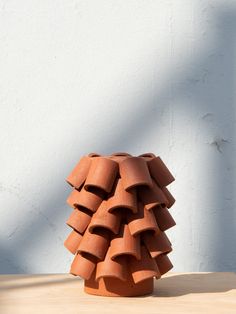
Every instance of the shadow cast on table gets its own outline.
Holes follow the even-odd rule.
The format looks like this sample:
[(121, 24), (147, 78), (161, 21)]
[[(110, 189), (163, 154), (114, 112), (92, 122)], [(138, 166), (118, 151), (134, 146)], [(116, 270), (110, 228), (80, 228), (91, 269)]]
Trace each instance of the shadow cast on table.
[(152, 297), (175, 297), (182, 296), (188, 294), (214, 293), (225, 292), (236, 288), (236, 273), (212, 272), (214, 273), (205, 273), (177, 274), (159, 279), (155, 285), (155, 287)]
[[(189, 294), (214, 293), (226, 292), (236, 288), (236, 273), (226, 273), (219, 272), (215, 273), (201, 273), (179, 274), (174, 274), (160, 279), (156, 281), (154, 291), (152, 295), (141, 296), (136, 298), (157, 297), (177, 297)], [(4, 291), (24, 289), (32, 289), (34, 288), (68, 284), (74, 284), (76, 280), (78, 284), (83, 280), (79, 277), (75, 276), (65, 277), (61, 277), (56, 274), (48, 276), (47, 274), (43, 275), (30, 275), (8, 276), (2, 276), (0, 283), (0, 291), (4, 292)]]

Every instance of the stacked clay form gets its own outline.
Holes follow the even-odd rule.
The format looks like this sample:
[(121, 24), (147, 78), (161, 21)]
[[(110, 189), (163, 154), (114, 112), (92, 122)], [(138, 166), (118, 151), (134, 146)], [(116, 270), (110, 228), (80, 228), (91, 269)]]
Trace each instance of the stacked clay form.
[(90, 294), (108, 296), (137, 296), (153, 293), (154, 279), (158, 279), (173, 267), (168, 255), (173, 249), (165, 231), (176, 224), (168, 210), (176, 202), (167, 187), (174, 180), (173, 176), (160, 158), (151, 153), (147, 153), (136, 157), (125, 153), (115, 153), (109, 156), (103, 156), (92, 153), (81, 158), (66, 180), (73, 188), (66, 202), (73, 208), (73, 210), (66, 223), (73, 229), (63, 244), (74, 256), (70, 271), (73, 275), (82, 277), (85, 281), (84, 287), (86, 292)]

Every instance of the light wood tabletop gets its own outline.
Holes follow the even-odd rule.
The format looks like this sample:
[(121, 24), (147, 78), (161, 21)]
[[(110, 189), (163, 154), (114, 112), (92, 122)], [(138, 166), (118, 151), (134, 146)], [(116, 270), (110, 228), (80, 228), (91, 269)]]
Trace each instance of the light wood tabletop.
[(189, 313), (218, 313), (222, 314), (229, 313), (236, 313), (236, 273), (223, 272), (215, 273), (179, 273), (169, 272), (160, 279), (155, 281), (155, 290), (152, 295), (141, 297), (119, 298), (121, 297), (104, 297), (89, 295), (83, 292), (83, 280), (68, 274), (12, 275), (0, 275), (0, 314), (37, 313), (45, 314), (62, 313), (94, 313), (98, 314), (127, 313), (147, 314), (152, 313), (182, 313), (180, 314)]

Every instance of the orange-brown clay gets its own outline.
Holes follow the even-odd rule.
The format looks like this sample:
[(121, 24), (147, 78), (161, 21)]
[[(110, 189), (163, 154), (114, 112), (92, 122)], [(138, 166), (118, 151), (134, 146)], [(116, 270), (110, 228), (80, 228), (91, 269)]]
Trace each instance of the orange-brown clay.
[(82, 234), (85, 230), (89, 224), (91, 220), (91, 213), (87, 210), (85, 208), (81, 208), (79, 207), (75, 209), (74, 209), (66, 222), (68, 226), (69, 226), (74, 229), (78, 232)]
[(96, 266), (96, 262), (97, 262), (96, 258), (91, 255), (85, 253), (79, 254), (81, 253), (77, 253), (71, 265), (70, 273), (76, 276), (79, 276), (86, 280), (87, 279), (89, 279), (93, 272)]
[(83, 156), (75, 167), (67, 178), (66, 180), (71, 186), (76, 188), (79, 189), (84, 182), (86, 178), (90, 167), (91, 161), (91, 157), (89, 156)]
[(168, 169), (160, 157), (155, 157), (148, 161), (148, 166), (150, 170), (152, 176), (160, 187), (164, 187), (168, 185), (175, 180), (173, 176)]
[(164, 253), (162, 254), (161, 254), (156, 257), (156, 261), (160, 274), (162, 275), (166, 273), (173, 268), (173, 266), (168, 256), (166, 256), (168, 255)]
[(176, 225), (176, 223), (175, 221), (169, 212), (168, 209), (161, 206), (158, 206), (153, 209), (154, 215), (155, 215), (158, 226), (162, 232)]
[(98, 228), (102, 228), (107, 229), (116, 234), (119, 232), (121, 217), (121, 212), (119, 211), (115, 211), (115, 210), (111, 212), (108, 211), (108, 204), (107, 200), (103, 200), (97, 211), (93, 216), (88, 229), (91, 232)]
[(158, 234), (152, 233), (145, 232), (147, 233), (143, 233), (142, 238), (142, 239), (152, 258), (156, 258), (159, 255), (163, 253), (168, 253), (172, 251), (171, 243), (165, 233), (166, 232), (161, 232)]
[(75, 206), (81, 206), (86, 208), (93, 212), (95, 212), (100, 205), (104, 197), (104, 195), (103, 191), (101, 191), (97, 190), (97, 191), (93, 193), (89, 191), (88, 191), (83, 187), (80, 192), (76, 195)]
[(134, 187), (142, 185), (151, 187), (152, 185), (152, 181), (148, 168), (146, 161), (143, 158), (139, 157), (129, 157), (124, 160), (119, 164), (120, 176), (121, 176), (124, 187), (126, 190), (131, 188)]
[(124, 281), (127, 279), (127, 272), (128, 274), (126, 258), (125, 256), (121, 256), (114, 258), (116, 259), (111, 259), (111, 248), (109, 247), (105, 257), (103, 261), (99, 261), (97, 265), (96, 272), (96, 281), (97, 281), (101, 278), (110, 277), (117, 278)]
[(153, 179), (152, 181), (153, 183), (151, 188), (149, 187), (142, 187), (138, 189), (138, 194), (142, 202), (148, 210), (151, 209), (157, 205), (161, 205), (165, 206), (169, 205), (169, 201), (167, 197), (160, 187), (157, 184)]
[(75, 254), (76, 253), (80, 243), (82, 239), (82, 235), (75, 230), (72, 230), (72, 231), (64, 242), (64, 246), (73, 254)]
[(113, 259), (117, 257), (118, 256), (125, 255), (129, 255), (133, 256), (137, 259), (141, 259), (140, 246), (140, 236), (138, 235), (135, 236), (131, 235), (130, 230), (127, 224), (122, 224), (120, 230), (119, 235), (114, 236), (112, 240), (111, 239), (110, 250), (111, 258)]
[(109, 243), (109, 234), (107, 230), (103, 230), (103, 229), (96, 230), (96, 233), (91, 233), (88, 226), (85, 232), (80, 243), (78, 247), (78, 252), (81, 253), (87, 253), (96, 257), (100, 260), (101, 260), (105, 257)]
[(77, 205), (77, 200), (78, 202), (80, 192), (78, 190), (74, 189), (73, 189), (71, 193), (69, 195), (67, 199), (67, 204), (73, 208), (75, 208)]
[(162, 190), (166, 197), (168, 201), (167, 206), (168, 208), (173, 207), (171, 206), (175, 203), (175, 199), (168, 189), (165, 187), (163, 187)]
[(153, 293), (153, 278), (150, 278), (138, 283), (135, 283), (130, 273), (126, 281), (123, 281), (117, 278), (113, 277), (103, 277), (98, 281), (95, 280), (95, 275), (93, 274), (89, 280), (85, 280), (85, 285), (84, 289), (86, 293), (96, 295), (102, 296), (123, 297), (130, 297), (141, 296)]
[(107, 158), (101, 157), (94, 157), (92, 160), (90, 168), (85, 182), (84, 186), (86, 190), (94, 191), (94, 188), (101, 189), (102, 191), (109, 192), (111, 191), (113, 184), (117, 175), (118, 170), (118, 166), (117, 162)]
[(108, 202), (108, 209), (110, 212), (114, 210), (115, 209), (121, 208), (125, 208), (129, 209), (134, 213), (138, 212), (137, 211), (137, 193), (135, 189), (125, 190), (123, 183), (121, 178), (118, 178), (114, 184), (112, 193), (109, 195)]
[(135, 214), (129, 214), (128, 217), (128, 224), (130, 232), (132, 235), (136, 235), (142, 232), (146, 231), (150, 231), (150, 230), (158, 234), (160, 231), (159, 227), (156, 221), (155, 216), (151, 210), (146, 209), (146, 207), (141, 203), (143, 202), (139, 202), (138, 205), (138, 212)]
[(172, 227), (176, 224), (168, 209), (175, 203), (175, 199), (166, 186), (173, 182), (174, 178), (160, 157), (152, 153), (145, 153), (136, 157), (124, 152), (117, 152), (105, 157), (94, 152), (83, 156), (66, 180), (73, 188), (66, 202), (74, 209), (65, 223), (73, 229), (63, 244), (66, 248), (75, 255), (69, 272), (76, 276), (81, 276), (85, 281), (85, 292), (96, 295), (107, 296), (138, 296), (152, 293), (154, 278), (158, 279), (173, 267), (168, 255), (172, 250), (172, 245), (164, 231)]
[(134, 259), (136, 258), (130, 258), (129, 261), (129, 268), (133, 278), (134, 282), (137, 283), (147, 279), (155, 277), (159, 278), (160, 277), (160, 273), (158, 268), (157, 263), (150, 255), (145, 246), (141, 246), (141, 259), (139, 260)]

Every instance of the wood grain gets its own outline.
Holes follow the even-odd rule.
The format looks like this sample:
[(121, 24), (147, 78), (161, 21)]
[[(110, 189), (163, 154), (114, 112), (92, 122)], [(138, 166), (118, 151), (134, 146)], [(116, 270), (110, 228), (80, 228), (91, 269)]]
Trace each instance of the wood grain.
[(160, 279), (155, 282), (155, 290), (153, 295), (142, 297), (123, 298), (115, 297), (101, 297), (85, 294), (83, 290), (83, 281), (79, 277), (75, 277), (69, 274), (11, 275), (0, 275), (0, 313), (3, 314), (39, 313), (43, 314), (64, 313), (94, 313), (98, 314), (127, 313), (135, 313), (139, 314), (156, 313), (167, 314), (176, 313), (217, 313), (221, 314), (230, 313), (236, 313), (236, 273), (179, 273), (169, 272)]

